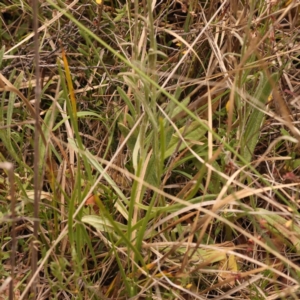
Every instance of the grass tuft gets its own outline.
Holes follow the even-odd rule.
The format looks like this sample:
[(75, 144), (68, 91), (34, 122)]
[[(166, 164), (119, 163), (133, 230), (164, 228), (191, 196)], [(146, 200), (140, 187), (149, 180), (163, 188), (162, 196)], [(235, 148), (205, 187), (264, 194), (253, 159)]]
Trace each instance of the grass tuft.
[[(300, 167), (299, 148), (300, 137), (298, 120), (299, 110), (299, 4), (295, 1), (207, 1), (79, 1), (55, 2), (51, 0), (39, 4), (39, 61), (34, 61), (33, 9), (26, 1), (4, 0), (0, 5), (0, 102), (0, 210), (1, 246), (0, 257), (0, 299), (281, 299), (299, 299), (299, 237), (300, 233), (299, 198)], [(34, 170), (35, 149), (39, 149), (39, 169), (42, 186), (37, 188)], [(37, 112), (35, 92), (37, 82), (41, 83), (41, 98)], [(37, 206), (35, 199), (37, 190), (41, 193), (37, 220), (34, 216)], [(32, 267), (34, 250), (37, 254), (37, 267)], [(39, 81), (35, 74), (37, 63), (41, 69)], [(34, 137), (36, 133), (40, 136), (38, 146)], [(38, 221), (38, 236), (33, 232)]]

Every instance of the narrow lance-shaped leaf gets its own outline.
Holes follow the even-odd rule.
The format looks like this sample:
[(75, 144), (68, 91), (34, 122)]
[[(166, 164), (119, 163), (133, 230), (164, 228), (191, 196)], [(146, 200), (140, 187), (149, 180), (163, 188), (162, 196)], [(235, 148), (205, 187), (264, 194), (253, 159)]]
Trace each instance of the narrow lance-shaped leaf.
[[(250, 162), (255, 148), (257, 144), (260, 133), (260, 129), (265, 117), (265, 113), (258, 108), (254, 108), (252, 112), (246, 125), (245, 131), (242, 137), (241, 148), (241, 153), (244, 158), (246, 162)], [(254, 104), (262, 109), (267, 102), (267, 101), (272, 91), (273, 84), (277, 82), (279, 77), (278, 73), (273, 73), (270, 78), (262, 74), (260, 80), (260, 82), (256, 91), (254, 98), (258, 102)]]

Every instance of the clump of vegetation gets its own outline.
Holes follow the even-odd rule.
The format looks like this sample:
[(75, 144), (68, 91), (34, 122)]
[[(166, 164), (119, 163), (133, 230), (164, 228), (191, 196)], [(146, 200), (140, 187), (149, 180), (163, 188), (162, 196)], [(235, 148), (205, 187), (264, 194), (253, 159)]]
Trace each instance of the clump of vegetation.
[[(122, 1), (43, 1), (36, 16), (28, 1), (3, 0), (0, 6), (1, 19), (0, 84), (1, 99), (0, 120), (1, 158), (0, 195), (1, 253), (1, 294), (8, 299), (295, 299), (299, 299), (300, 245), (299, 184), (300, 180), (299, 85), (299, 4), (295, 1)], [(34, 50), (37, 45), (32, 20), (38, 20), (38, 57)]]

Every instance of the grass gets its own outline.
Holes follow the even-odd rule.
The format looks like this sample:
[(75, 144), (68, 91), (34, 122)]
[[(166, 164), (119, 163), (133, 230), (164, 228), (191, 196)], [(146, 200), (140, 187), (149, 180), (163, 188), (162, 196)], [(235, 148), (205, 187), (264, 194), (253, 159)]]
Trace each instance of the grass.
[[(299, 192), (300, 173), (298, 116), (299, 112), (299, 4), (295, 2), (193, 1), (92, 1), (55, 2), (48, 0), (42, 3), (37, 17), (26, 1), (5, 0), (0, 6), (1, 17), (0, 86), (1, 98), (0, 121), (1, 156), (0, 195), (1, 250), (0, 255), (1, 299), (291, 299), (299, 299), (299, 237), (300, 233)], [(39, 59), (34, 53), (32, 18), (39, 21)], [(36, 90), (37, 64), (40, 73), (41, 93)]]

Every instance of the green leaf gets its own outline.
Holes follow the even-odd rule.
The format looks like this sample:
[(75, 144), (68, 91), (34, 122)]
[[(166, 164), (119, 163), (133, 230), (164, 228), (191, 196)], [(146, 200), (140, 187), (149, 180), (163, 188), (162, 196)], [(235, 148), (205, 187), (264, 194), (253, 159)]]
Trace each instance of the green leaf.
[[(132, 151), (133, 151), (138, 137), (138, 133), (136, 129), (131, 135), (128, 140), (127, 143), (128, 148)], [(124, 137), (128, 137), (126, 136), (130, 133), (130, 129), (128, 128), (123, 124), (122, 123), (118, 123), (118, 127)]]
[(118, 86), (117, 89), (117, 90), (119, 94), (126, 104), (128, 106), (129, 110), (134, 118), (135, 114), (136, 116), (136, 112), (134, 107), (130, 99), (122, 88)]
[(127, 226), (121, 223), (114, 221), (113, 224), (106, 218), (103, 216), (92, 215), (82, 216), (82, 222), (92, 226), (96, 229), (100, 231), (114, 233), (115, 231), (114, 227), (115, 229), (116, 225), (120, 231), (126, 232), (127, 230)]
[[(199, 127), (199, 126), (198, 122), (194, 121), (194, 122), (183, 127), (179, 129), (179, 131), (184, 138), (186, 142), (190, 147), (199, 142), (201, 138), (202, 137), (203, 137), (207, 130), (202, 127)], [(177, 147), (178, 143), (181, 143), (179, 147), (178, 146), (178, 151), (181, 151), (186, 148), (186, 144), (185, 143), (181, 141), (181, 136), (180, 138), (177, 132), (173, 134), (169, 144), (165, 153), (165, 159), (169, 157), (173, 154)]]
[(297, 222), (296, 222), (291, 219), (289, 220), (273, 212), (273, 213), (267, 210), (261, 208), (255, 211), (259, 213), (256, 216), (257, 219), (262, 221), (267, 222), (267, 226), (265, 225), (272, 233), (274, 235), (278, 237), (284, 238), (290, 241), (297, 250), (298, 251), (300, 251), (300, 239), (299, 241), (300, 233), (300, 228), (297, 224)]
[(6, 46), (3, 46), (0, 51), (0, 67), (1, 67), (4, 55), (5, 47)]
[[(257, 108), (253, 108), (253, 109), (246, 124), (245, 132), (242, 136), (241, 145), (241, 153), (247, 163), (251, 162), (252, 157), (254, 151), (257, 144), (260, 133), (260, 129), (262, 125), (265, 118), (265, 113)], [(270, 95), (272, 91), (273, 84), (275, 84), (278, 80), (279, 76), (278, 72), (271, 75), (271, 78), (268, 78), (265, 74), (261, 73), (260, 81), (255, 93), (254, 98), (256, 101), (255, 106), (264, 109)]]

